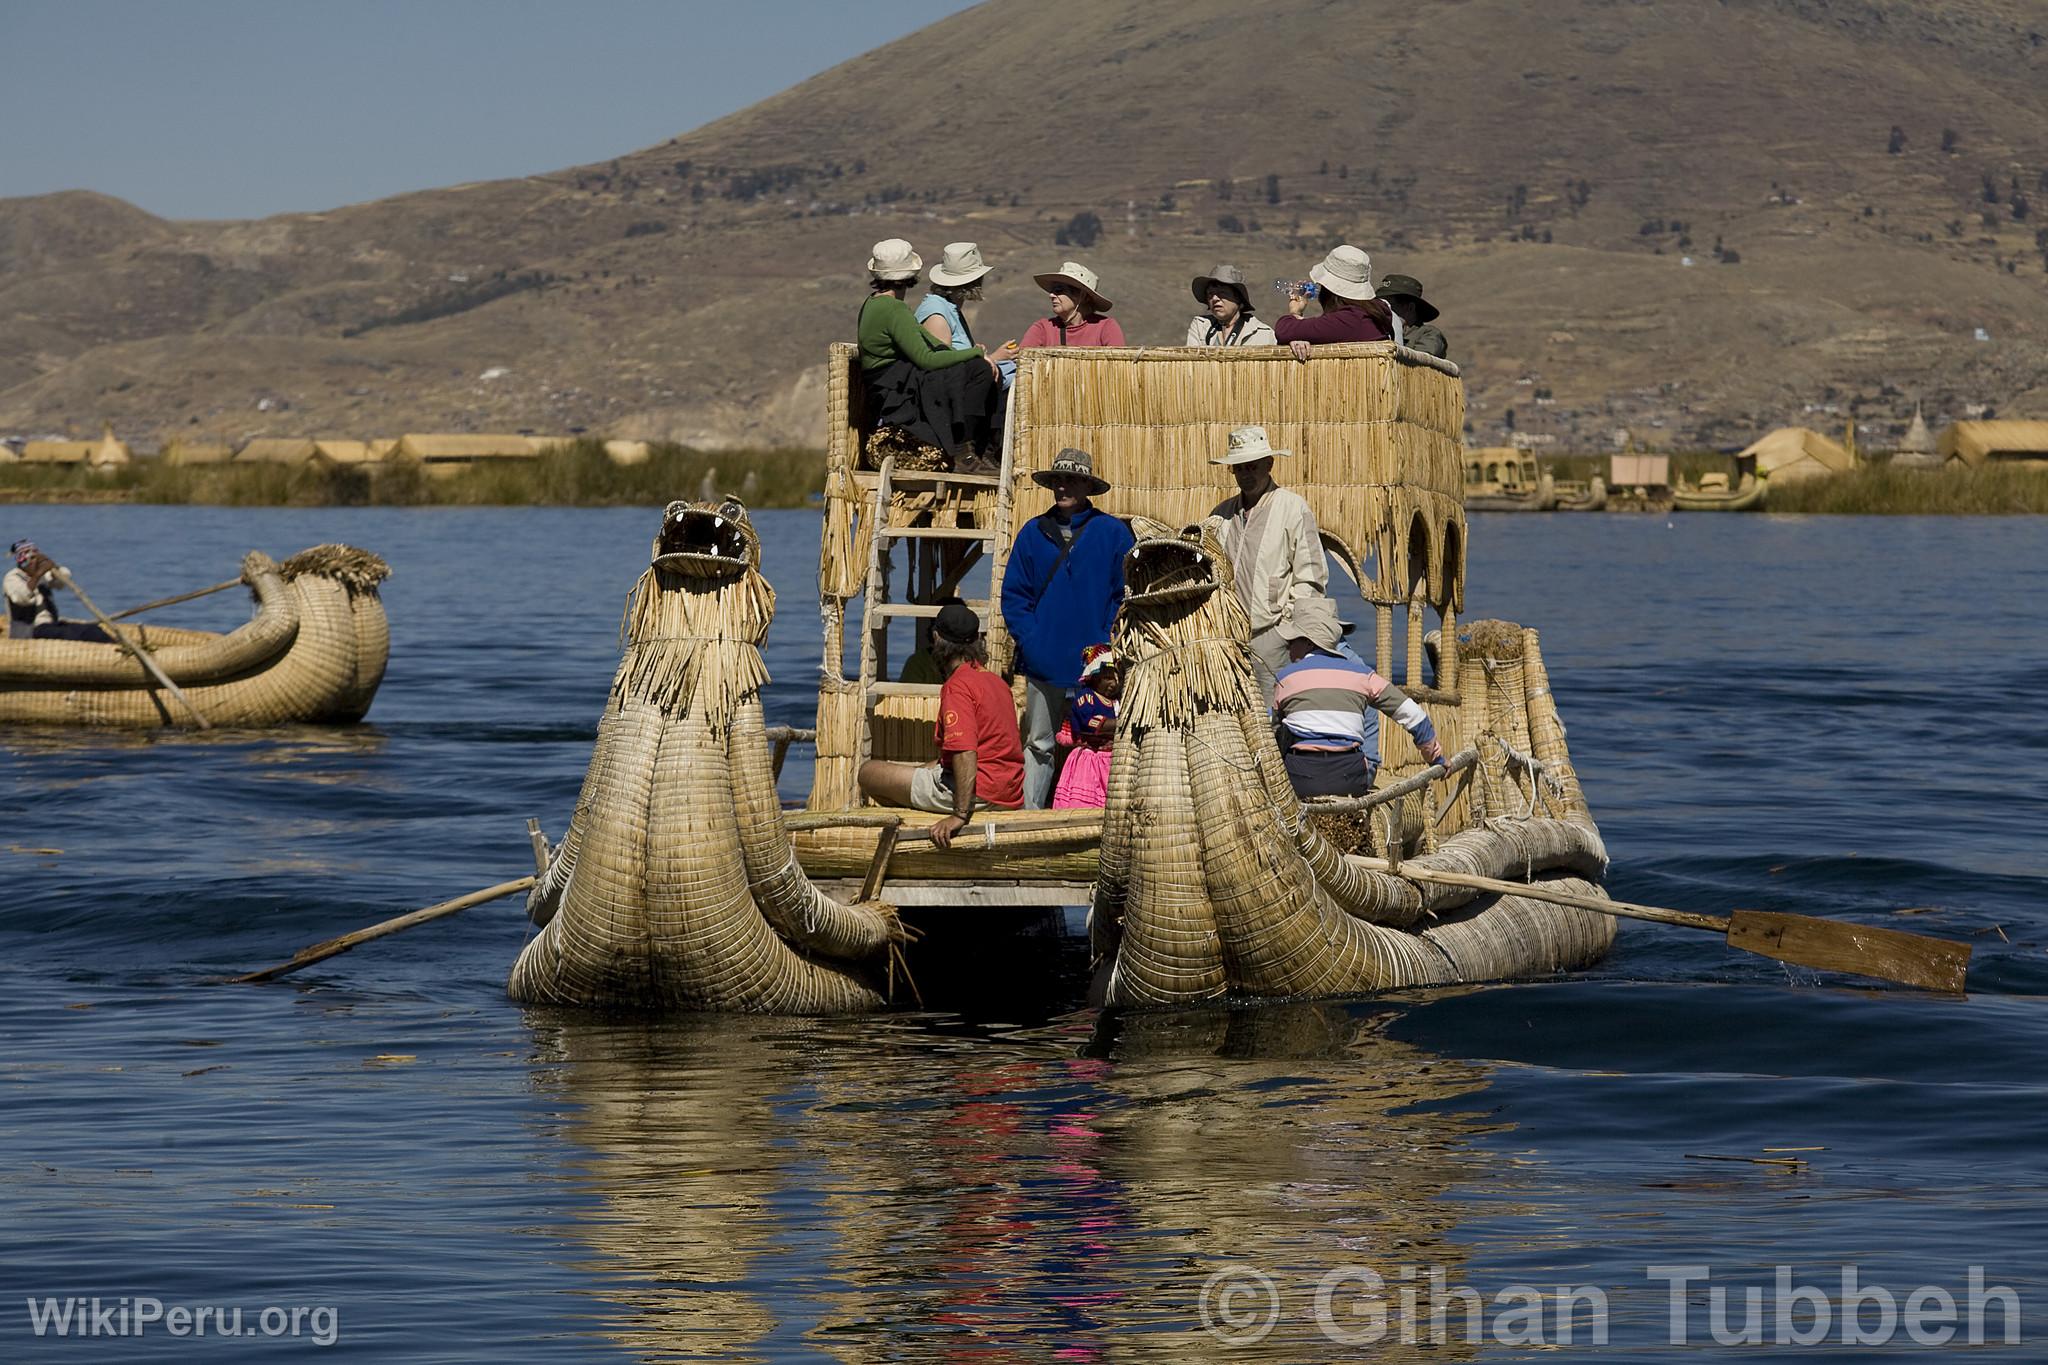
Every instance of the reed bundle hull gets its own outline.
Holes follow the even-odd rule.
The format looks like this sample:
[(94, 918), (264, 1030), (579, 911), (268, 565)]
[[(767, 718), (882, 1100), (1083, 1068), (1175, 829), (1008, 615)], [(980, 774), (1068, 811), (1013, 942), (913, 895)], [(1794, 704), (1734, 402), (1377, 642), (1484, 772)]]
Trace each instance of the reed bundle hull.
[(1671, 495), (1673, 510), (1693, 512), (1729, 512), (1759, 510), (1764, 506), (1766, 486), (1764, 482), (1753, 477), (1744, 479), (1737, 488), (1730, 490), (1697, 490), (1675, 489)]
[(510, 976), (509, 993), (522, 1003), (647, 1009), (828, 1014), (873, 1010), (887, 1004), (886, 957), (901, 934), (893, 911), (881, 906), (849, 906), (826, 897), (804, 876), (784, 826), (758, 691), (768, 677), (758, 650), (773, 615), (774, 594), (758, 572), (758, 546), (743, 508), (730, 499), (721, 505), (671, 503), (628, 615), (628, 641), (568, 834), (549, 858), (529, 899), (529, 913), (544, 927), (521, 953)]
[[(119, 626), (124, 636), (148, 652), (215, 728), (253, 728), (300, 722), (349, 724), (364, 717), (382, 680), (390, 650), (388, 624), (377, 586), (390, 571), (379, 557), (349, 546), (317, 546), (279, 564), (254, 550), (243, 561), (242, 576), (256, 600), (251, 621), (228, 634), (136, 624)], [(0, 724), (41, 724), (156, 729), (188, 723), (188, 714), (132, 653), (113, 644), (64, 640), (0, 640)]]

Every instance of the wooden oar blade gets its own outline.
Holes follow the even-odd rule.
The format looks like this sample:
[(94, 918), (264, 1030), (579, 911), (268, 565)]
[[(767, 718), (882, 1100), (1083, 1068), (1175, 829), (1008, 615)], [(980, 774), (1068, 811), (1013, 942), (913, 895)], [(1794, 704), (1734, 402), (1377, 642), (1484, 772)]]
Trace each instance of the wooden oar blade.
[(1736, 910), (1731, 913), (1726, 941), (1732, 946), (1775, 959), (1809, 967), (1878, 978), (1940, 992), (1961, 993), (1965, 990), (1971, 945), (1852, 922), (1779, 912)]

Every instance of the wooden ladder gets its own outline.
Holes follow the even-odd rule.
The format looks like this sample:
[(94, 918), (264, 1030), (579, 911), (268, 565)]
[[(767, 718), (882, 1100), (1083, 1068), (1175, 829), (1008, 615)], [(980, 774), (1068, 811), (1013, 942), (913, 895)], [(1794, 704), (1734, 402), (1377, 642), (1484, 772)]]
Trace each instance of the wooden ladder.
[[(868, 511), (873, 531), (863, 607), (863, 625), (859, 683), (864, 699), (858, 761), (871, 759), (876, 702), (889, 697), (938, 697), (939, 685), (895, 682), (890, 678), (888, 632), (894, 620), (935, 618), (941, 607), (929, 602), (897, 602), (889, 599), (893, 547), (900, 542), (914, 547), (918, 556), (914, 578), (920, 596), (946, 596), (984, 558), (991, 569), (991, 598), (967, 601), (988, 631), (999, 627), (1000, 548), (1011, 521), (1010, 452), (1006, 439), (1000, 474), (965, 474), (942, 471), (896, 471), (894, 457), (884, 459), (874, 485)], [(995, 512), (990, 524), (967, 527), (930, 525), (931, 508), (916, 509), (899, 518), (894, 509), (894, 494), (904, 488), (942, 490), (994, 490)]]

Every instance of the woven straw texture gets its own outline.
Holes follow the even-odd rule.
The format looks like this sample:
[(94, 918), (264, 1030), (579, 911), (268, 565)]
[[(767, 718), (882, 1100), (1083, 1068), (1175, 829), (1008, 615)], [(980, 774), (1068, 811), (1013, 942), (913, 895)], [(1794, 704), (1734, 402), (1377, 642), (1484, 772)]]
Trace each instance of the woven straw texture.
[[(721, 505), (672, 503), (627, 612), (625, 649), (570, 828), (528, 903), (545, 928), (522, 952), (510, 976), (510, 994), (527, 1003), (819, 1014), (871, 1010), (886, 1004), (883, 969), (902, 932), (892, 909), (877, 905), (844, 906), (819, 892), (798, 865), (780, 812), (759, 693), (768, 676), (758, 649), (773, 616), (774, 593), (758, 571), (758, 544), (743, 509), (730, 499)], [(676, 550), (715, 522), (716, 528), (687, 555)]]
[[(242, 576), (254, 595), (256, 610), (250, 622), (227, 634), (126, 624), (121, 631), (149, 653), (216, 728), (251, 728), (298, 722), (346, 723), (362, 719), (383, 677), (389, 649), (388, 625), (377, 587), (390, 571), (378, 556), (349, 546), (325, 545), (304, 551), (281, 564), (254, 550), (242, 562)], [(185, 708), (158, 685), (138, 659), (116, 645), (75, 641), (0, 640), (0, 722), (148, 728), (188, 724)]]
[[(1520, 898), (1425, 886), (1370, 868), (1324, 840), (1290, 788), (1249, 663), (1247, 621), (1231, 587), (1229, 565), (1212, 530), (1177, 536), (1143, 523), (1126, 572), (1134, 597), (1120, 618), (1117, 643), (1129, 670), (1102, 837), (1091, 932), (1098, 957), (1114, 958), (1107, 999), (1118, 1004), (1174, 1004), (1225, 996), (1332, 995), (1559, 970), (1595, 960), (1613, 939), (1610, 918)], [(1425, 867), (1546, 881), (1594, 895), (1606, 856), (1573, 779), (1551, 814), (1492, 819), (1453, 834), (1413, 861)], [(1501, 725), (1515, 712), (1519, 754), (1539, 735), (1568, 774), (1546, 685), (1533, 703), (1544, 715), (1530, 721), (1531, 637), (1507, 627), (1516, 645), (1514, 667), (1488, 673), (1484, 704)], [(1148, 600), (1148, 588), (1163, 579), (1189, 585), (1204, 571), (1211, 591)], [(1488, 810), (1508, 806), (1512, 775), (1504, 772), (1486, 797)]]

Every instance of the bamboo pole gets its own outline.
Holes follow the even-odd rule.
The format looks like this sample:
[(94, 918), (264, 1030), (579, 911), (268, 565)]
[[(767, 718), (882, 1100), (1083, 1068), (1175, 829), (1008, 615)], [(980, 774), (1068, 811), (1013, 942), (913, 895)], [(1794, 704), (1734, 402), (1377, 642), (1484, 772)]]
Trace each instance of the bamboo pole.
[(114, 621), (122, 620), (145, 612), (211, 595), (244, 584), (245, 580), (239, 577), (207, 587), (150, 602), (114, 614), (107, 619)]
[(77, 584), (66, 568), (59, 566), (54, 571), (54, 575), (62, 585), (70, 589), (101, 625), (113, 642), (139, 660), (149, 672), (178, 699), (201, 730), (211, 730), (211, 724), (184, 692), (164, 671), (141, 644), (123, 634), (112, 618), (106, 616)]
[(229, 984), (259, 983), (346, 952), (362, 943), (408, 929), (490, 901), (529, 890), (535, 883), (536, 877), (527, 876), (489, 887), (314, 944), (300, 951), (285, 963), (227, 979)]
[(1477, 761), (1477, 750), (1467, 748), (1451, 758), (1442, 766), (1431, 764), (1422, 772), (1386, 788), (1362, 796), (1311, 800), (1303, 803), (1304, 812), (1311, 814), (1344, 814), (1375, 807), (1422, 790), (1432, 783), (1468, 769)]

